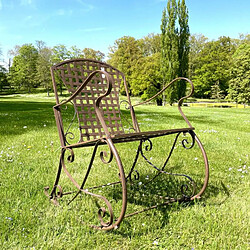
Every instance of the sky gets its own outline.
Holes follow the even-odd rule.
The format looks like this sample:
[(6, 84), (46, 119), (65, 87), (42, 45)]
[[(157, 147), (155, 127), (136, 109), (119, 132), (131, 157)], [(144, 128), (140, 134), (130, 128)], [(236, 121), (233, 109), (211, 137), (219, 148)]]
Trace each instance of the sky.
[[(115, 40), (124, 36), (132, 36), (138, 39), (143, 37), (151, 33), (160, 33), (161, 18), (163, 9), (167, 4), (167, 0), (0, 0), (0, 47), (3, 53), (2, 60), (8, 61), (8, 51), (16, 45), (22, 45), (28, 43), (35, 44), (35, 40), (41, 40), (45, 42), (47, 46), (52, 47), (56, 45), (63, 44), (69, 47), (75, 45), (80, 49), (91, 48), (101, 51), (107, 55), (109, 46), (113, 45)], [(191, 34), (202, 34), (212, 40), (224, 35), (233, 38), (238, 38), (240, 33), (246, 34), (250, 32), (250, 0), (186, 0), (186, 4), (189, 12), (189, 26)]]

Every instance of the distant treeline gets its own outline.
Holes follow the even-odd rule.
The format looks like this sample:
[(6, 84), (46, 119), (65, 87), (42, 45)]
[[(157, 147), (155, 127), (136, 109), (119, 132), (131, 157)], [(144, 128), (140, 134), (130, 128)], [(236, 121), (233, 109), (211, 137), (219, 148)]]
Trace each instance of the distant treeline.
[[(162, 34), (149, 34), (148, 36), (138, 39), (128, 36), (122, 37), (114, 42), (114, 45), (109, 48), (109, 52), (106, 56), (100, 51), (89, 48), (80, 49), (75, 46), (68, 48), (63, 45), (58, 45), (51, 48), (47, 47), (44, 41), (38, 41), (34, 44), (25, 44), (21, 46), (17, 45), (9, 53), (12, 59), (8, 69), (0, 65), (0, 93), (9, 93), (25, 91), (29, 93), (38, 88), (45, 88), (49, 95), (52, 88), (50, 73), (50, 67), (54, 64), (67, 59), (78, 58), (90, 58), (106, 62), (114, 66), (125, 73), (129, 87), (131, 95), (135, 96), (139, 96), (143, 99), (153, 95), (156, 91), (160, 90), (165, 83), (161, 72), (162, 62), (161, 58), (162, 48)], [(194, 98), (207, 98), (226, 99), (240, 103), (250, 103), (250, 35), (240, 35), (239, 39), (233, 39), (223, 36), (217, 40), (209, 41), (204, 35), (190, 35), (189, 40), (190, 48), (188, 58), (188, 77), (194, 82), (195, 88)], [(122, 87), (121, 91), (122, 95), (124, 91)]]

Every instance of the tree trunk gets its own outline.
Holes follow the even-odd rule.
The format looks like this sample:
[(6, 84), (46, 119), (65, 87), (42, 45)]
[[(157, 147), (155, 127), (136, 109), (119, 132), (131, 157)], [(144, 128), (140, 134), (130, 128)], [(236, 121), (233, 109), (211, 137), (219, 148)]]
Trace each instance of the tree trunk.
[(162, 106), (162, 102), (163, 104), (162, 99), (157, 99), (156, 102), (157, 102), (157, 106)]

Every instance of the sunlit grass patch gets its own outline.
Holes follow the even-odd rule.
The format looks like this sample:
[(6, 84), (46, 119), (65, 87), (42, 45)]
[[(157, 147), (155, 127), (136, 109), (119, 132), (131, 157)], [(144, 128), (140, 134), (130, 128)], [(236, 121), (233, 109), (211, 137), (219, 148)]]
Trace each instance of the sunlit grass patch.
[[(60, 155), (60, 145), (52, 108), (55, 100), (37, 96), (9, 98), (0, 98), (0, 135), (1, 139), (0, 152), (0, 190), (1, 198), (0, 215), (1, 249), (42, 249), (69, 249), (150, 249), (154, 248), (171, 249), (249, 249), (249, 202), (250, 166), (249, 160), (250, 144), (249, 109), (214, 109), (184, 107), (184, 111), (193, 125), (207, 152), (211, 169), (209, 186), (201, 200), (188, 204), (175, 204), (146, 212), (124, 220), (119, 229), (106, 233), (94, 230), (87, 225), (98, 223), (96, 205), (94, 200), (84, 194), (80, 195), (73, 203), (67, 206), (70, 196), (63, 197), (58, 208), (53, 206), (43, 192), (44, 186), (53, 185)], [(156, 172), (140, 158), (136, 167), (141, 178), (128, 185), (129, 193), (128, 211), (132, 212), (138, 209), (142, 209), (156, 201), (158, 193), (175, 192), (175, 182), (167, 176), (159, 176), (151, 186), (142, 188), (146, 181)], [(157, 129), (186, 127), (175, 107), (158, 107), (149, 105), (136, 108), (137, 117), (143, 131)], [(197, 150), (184, 150), (179, 141), (166, 170), (174, 172), (185, 172), (198, 179), (198, 184), (202, 183), (203, 173), (201, 157)], [(116, 166), (113, 162), (105, 166), (97, 156), (86, 188), (98, 184), (107, 183), (118, 179)], [(166, 155), (173, 137), (169, 136), (153, 140), (153, 148), (148, 157), (158, 166), (162, 164), (162, 160)], [(81, 181), (88, 162), (91, 149), (75, 150), (76, 159), (74, 164), (68, 166), (76, 180)], [(137, 146), (136, 142), (124, 145), (117, 144), (126, 172), (130, 168)], [(119, 213), (120, 201), (120, 187), (117, 185), (99, 189), (100, 193), (106, 194), (114, 203), (114, 211)], [(65, 191), (75, 189), (63, 173), (62, 182)], [(125, 116), (129, 115), (126, 109), (121, 109)], [(72, 112), (66, 121), (71, 122)]]

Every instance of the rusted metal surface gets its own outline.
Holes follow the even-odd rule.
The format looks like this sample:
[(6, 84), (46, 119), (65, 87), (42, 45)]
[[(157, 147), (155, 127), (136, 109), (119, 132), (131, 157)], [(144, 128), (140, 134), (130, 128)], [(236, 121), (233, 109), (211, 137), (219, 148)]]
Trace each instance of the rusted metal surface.
[[(130, 99), (129, 94), (124, 75), (118, 70), (108, 64), (88, 59), (75, 59), (65, 61), (56, 65), (51, 68), (51, 72), (56, 101), (56, 105), (53, 107), (61, 145), (61, 152), (57, 174), (53, 187), (49, 193), (49, 187), (45, 187), (45, 193), (55, 205), (58, 205), (58, 200), (66, 195), (73, 194), (69, 203), (73, 202), (80, 193), (84, 193), (102, 201), (106, 207), (99, 207), (97, 214), (100, 224), (92, 226), (97, 229), (108, 230), (117, 228), (124, 218), (164, 205), (179, 201), (179, 202), (190, 201), (196, 198), (200, 198), (204, 192), (208, 184), (209, 172), (208, 160), (202, 144), (195, 133), (191, 124), (181, 109), (181, 105), (184, 99), (190, 97), (194, 90), (193, 84), (189, 79), (181, 77), (175, 79), (171, 82), (153, 97), (139, 104), (132, 105)], [(185, 80), (191, 85), (191, 91), (187, 96), (180, 99), (178, 103), (178, 108), (180, 113), (188, 127), (175, 129), (141, 132), (136, 117), (134, 109), (135, 107), (149, 102), (159, 95), (178, 80)], [(148, 207), (136, 212), (126, 214), (127, 202), (127, 187), (128, 183), (140, 178), (140, 174), (135, 168), (140, 154), (148, 165), (154, 168), (156, 175), (145, 183), (144, 186), (152, 182), (160, 175), (168, 175), (185, 178), (188, 184), (184, 184), (180, 186), (181, 197), (158, 196), (163, 202), (159, 204)], [(185, 138), (181, 142), (184, 149), (192, 149), (196, 142), (201, 151), (204, 162), (204, 182), (201, 190), (196, 191), (196, 186), (194, 180), (189, 176), (185, 174), (168, 172), (165, 169), (174, 150), (178, 139), (181, 134), (190, 135), (191, 143)], [(119, 176), (119, 180), (111, 183), (86, 188), (85, 185), (90, 174), (94, 160), (97, 156), (97, 150), (102, 145), (107, 145), (109, 152), (102, 150), (99, 156), (103, 164), (109, 164), (115, 159)], [(66, 153), (70, 155), (67, 158), (68, 163), (73, 163), (75, 159), (74, 148), (92, 147), (93, 149), (85, 175), (81, 184), (75, 180), (68, 170), (65, 159)], [(153, 145), (151, 139), (168, 135), (175, 134), (174, 141), (162, 167), (157, 167), (145, 154), (153, 149)], [(127, 143), (138, 140), (139, 144), (128, 174), (125, 174), (122, 162), (119, 154), (115, 146), (116, 143)], [(63, 125), (62, 107), (69, 103), (72, 103), (75, 111), (72, 121), (77, 117), (79, 128), (80, 138), (78, 142), (71, 143), (67, 138), (69, 136), (73, 138), (74, 134), (70, 131), (71, 123), (66, 130)], [(108, 198), (102, 195), (94, 193), (94, 190), (106, 187), (111, 185), (120, 185), (122, 204), (120, 210), (120, 214), (115, 217), (112, 206)], [(119, 93), (122, 83), (127, 95), (127, 100), (120, 103), (125, 104), (125, 108), (130, 111), (132, 123), (131, 133), (125, 133), (121, 118), (119, 97)], [(75, 187), (77, 191), (64, 192), (59, 184), (61, 174), (63, 170)], [(60, 102), (57, 89), (58, 79), (62, 81), (70, 94), (68, 99)], [(106, 222), (106, 214), (109, 214), (109, 218)]]

